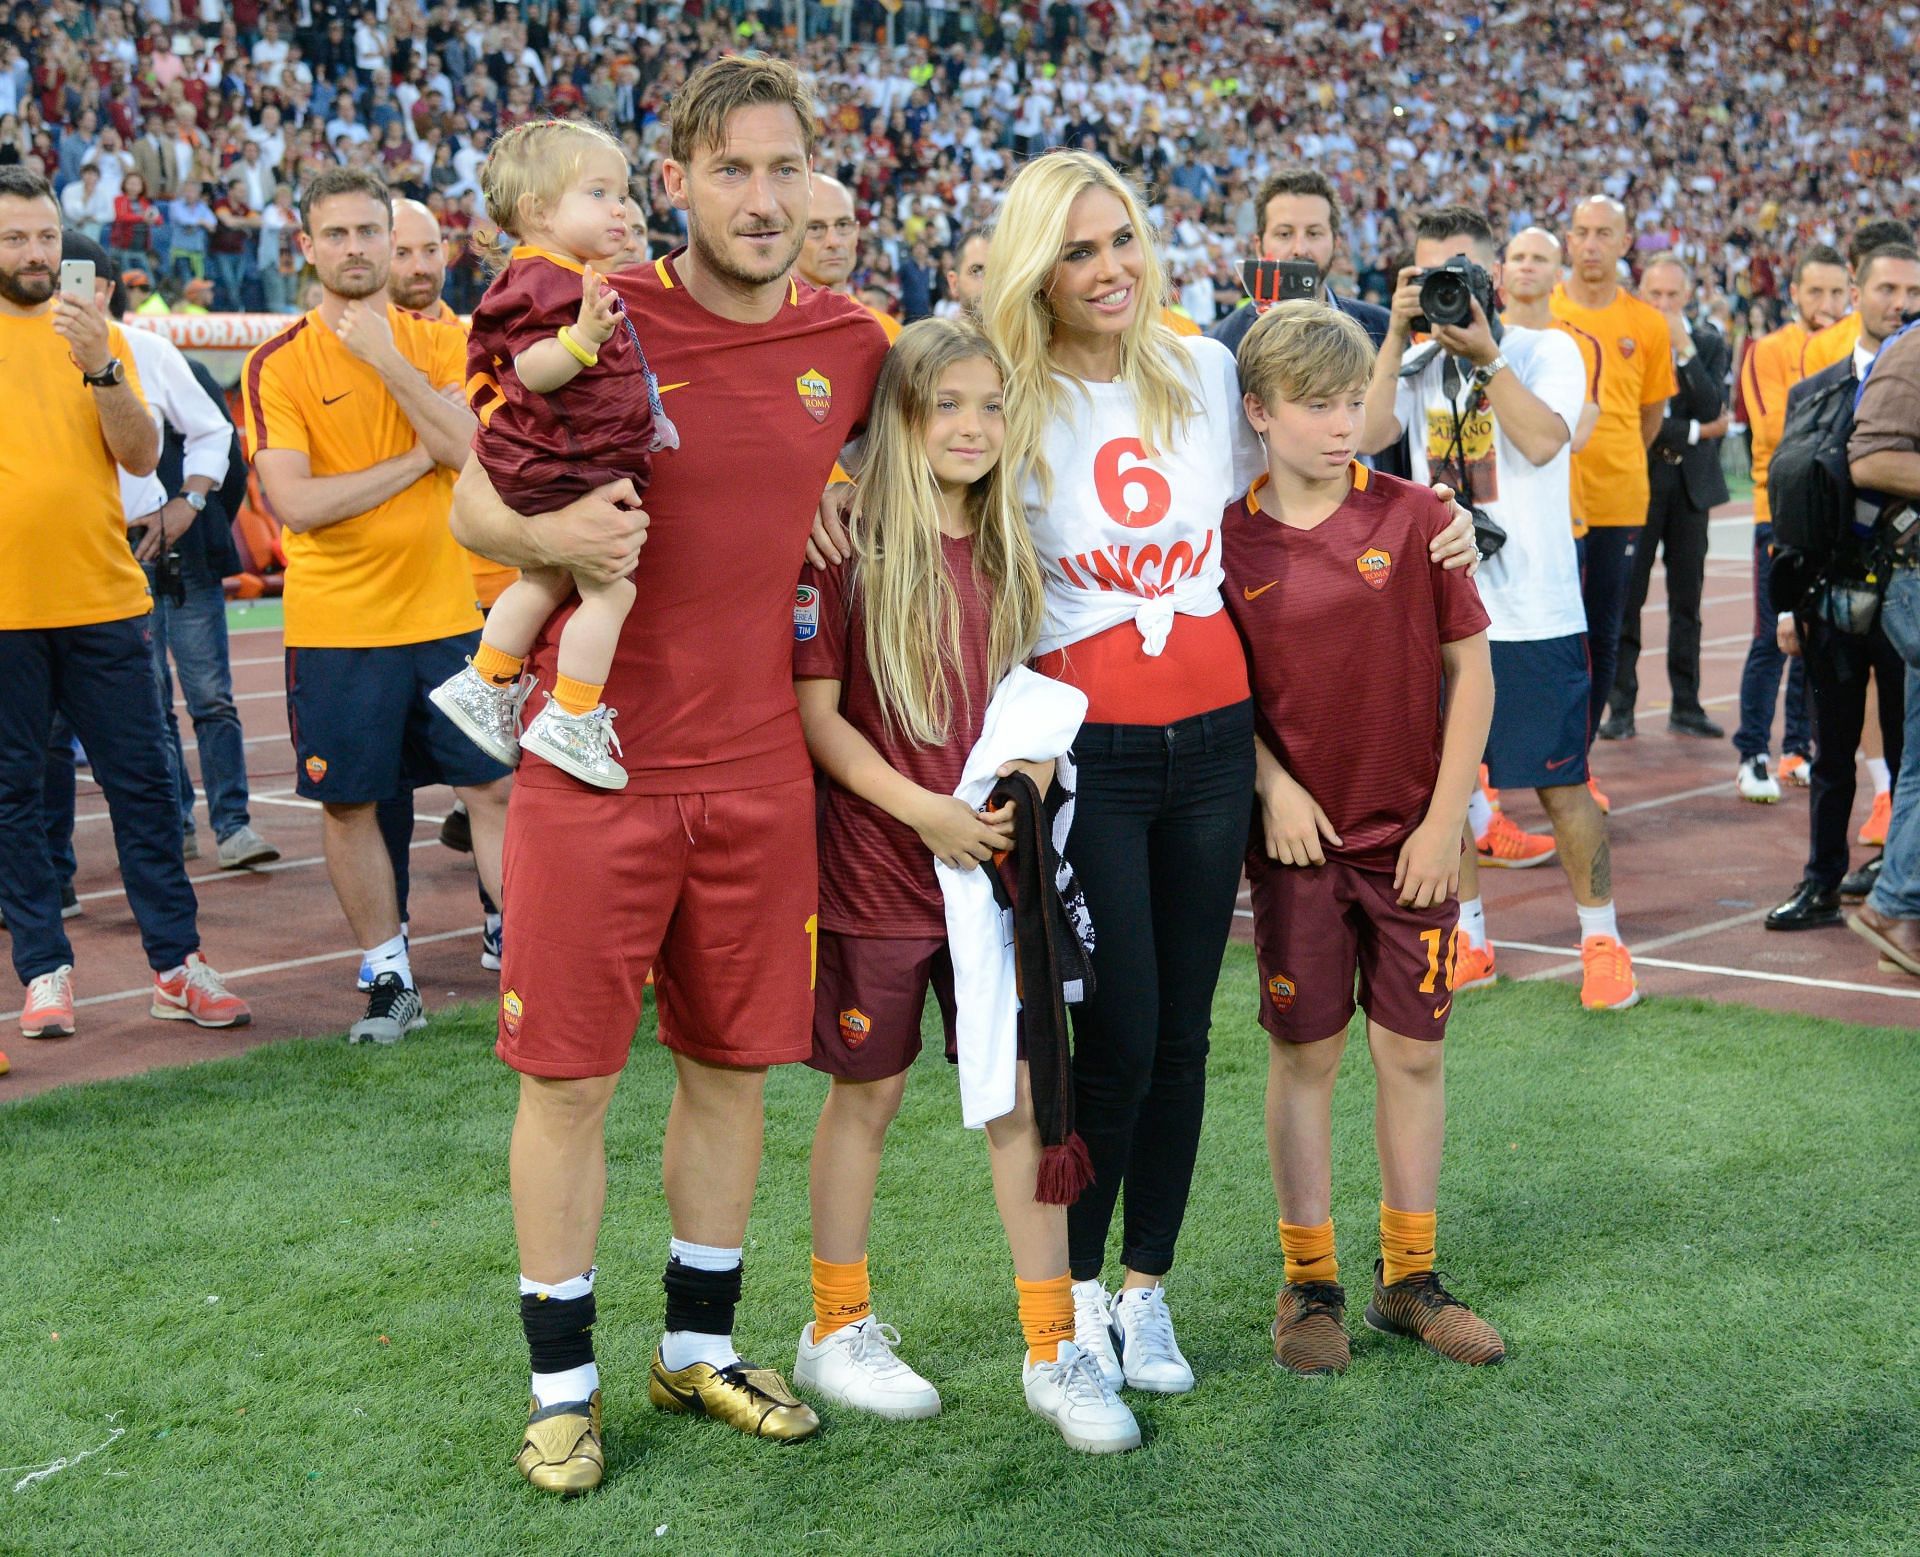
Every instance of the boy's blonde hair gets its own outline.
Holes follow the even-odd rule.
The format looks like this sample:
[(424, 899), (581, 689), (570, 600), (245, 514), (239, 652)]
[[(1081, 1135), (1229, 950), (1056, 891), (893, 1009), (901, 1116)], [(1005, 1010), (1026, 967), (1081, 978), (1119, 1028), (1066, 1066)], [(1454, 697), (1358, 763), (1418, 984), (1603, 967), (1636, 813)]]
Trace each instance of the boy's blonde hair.
[(510, 128), (493, 145), (480, 172), (480, 185), (489, 218), (500, 229), (517, 237), (524, 236), (525, 224), (539, 207), (555, 205), (590, 157), (605, 151), (627, 166), (626, 150), (608, 131), (588, 120), (552, 120), (530, 121)]
[(1272, 308), (1256, 322), (1241, 342), (1237, 356), (1242, 391), (1270, 408), (1283, 401), (1296, 403), (1327, 398), (1367, 386), (1373, 371), (1375, 348), (1363, 327), (1350, 316), (1320, 301), (1296, 300)]

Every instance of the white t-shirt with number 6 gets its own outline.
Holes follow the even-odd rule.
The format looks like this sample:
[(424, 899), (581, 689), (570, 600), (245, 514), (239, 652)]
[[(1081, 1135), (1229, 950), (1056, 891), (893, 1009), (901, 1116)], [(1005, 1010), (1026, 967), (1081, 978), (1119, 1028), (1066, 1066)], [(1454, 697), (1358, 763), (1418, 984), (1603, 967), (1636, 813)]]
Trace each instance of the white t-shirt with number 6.
[(1140, 630), (1147, 655), (1160, 654), (1177, 613), (1204, 618), (1221, 610), (1220, 522), (1224, 511), (1266, 467), (1266, 451), (1244, 415), (1234, 356), (1223, 344), (1205, 337), (1173, 337), (1175, 348), (1184, 355), (1199, 408), (1164, 451), (1147, 452), (1132, 388), (1124, 382), (1090, 384), (1068, 379), (1067, 411), (1047, 429), (1045, 451), (1052, 478), (1051, 498), (1042, 502), (1037, 482), (1029, 481), (1022, 497), (1046, 582), (1047, 620), (1037, 653), (1057, 651), (1131, 619)]

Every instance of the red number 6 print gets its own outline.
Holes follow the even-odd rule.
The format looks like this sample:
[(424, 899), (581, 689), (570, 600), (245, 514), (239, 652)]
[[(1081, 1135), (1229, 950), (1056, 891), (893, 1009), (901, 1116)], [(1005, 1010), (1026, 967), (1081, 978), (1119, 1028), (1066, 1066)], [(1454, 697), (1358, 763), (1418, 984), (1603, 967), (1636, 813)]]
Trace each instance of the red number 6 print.
[[(1161, 522), (1172, 505), (1172, 491), (1166, 478), (1151, 465), (1144, 463), (1147, 451), (1138, 439), (1124, 438), (1109, 441), (1097, 451), (1094, 462), (1094, 480), (1097, 496), (1108, 517), (1128, 528), (1147, 528)], [(1122, 469), (1123, 458), (1139, 462)], [(1133, 506), (1132, 498), (1139, 498), (1139, 507)]]

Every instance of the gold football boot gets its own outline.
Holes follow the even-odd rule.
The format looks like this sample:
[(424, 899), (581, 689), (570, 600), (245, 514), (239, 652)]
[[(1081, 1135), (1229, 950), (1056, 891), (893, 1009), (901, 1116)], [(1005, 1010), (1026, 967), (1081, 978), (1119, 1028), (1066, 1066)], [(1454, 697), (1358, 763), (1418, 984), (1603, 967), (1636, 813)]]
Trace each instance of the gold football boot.
[(670, 1412), (709, 1416), (751, 1436), (790, 1442), (812, 1436), (821, 1425), (814, 1411), (792, 1394), (780, 1373), (739, 1360), (720, 1370), (700, 1361), (680, 1370), (668, 1370), (657, 1350), (650, 1372), (649, 1398), (656, 1407)]
[(523, 1442), (514, 1462), (517, 1470), (537, 1489), (570, 1497), (599, 1487), (604, 1476), (604, 1457), (601, 1440), (601, 1393), (595, 1389), (589, 1402), (563, 1402), (541, 1409), (536, 1399), (530, 1399), (529, 1418)]

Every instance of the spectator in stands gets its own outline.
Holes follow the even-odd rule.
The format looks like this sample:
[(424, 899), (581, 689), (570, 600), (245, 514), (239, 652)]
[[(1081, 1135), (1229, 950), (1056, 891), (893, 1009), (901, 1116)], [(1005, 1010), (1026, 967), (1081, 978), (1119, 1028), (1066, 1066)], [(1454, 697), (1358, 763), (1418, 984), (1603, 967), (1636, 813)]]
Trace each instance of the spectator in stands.
[[(1742, 798), (1759, 804), (1778, 801), (1782, 783), (1807, 784), (1811, 747), (1803, 661), (1783, 655), (1778, 644), (1770, 587), (1773, 547), (1767, 481), (1771, 458), (1784, 426), (1788, 393), (1803, 376), (1803, 348), (1811, 337), (1836, 323), (1850, 308), (1850, 274), (1844, 257), (1831, 246), (1815, 244), (1799, 253), (1788, 292), (1797, 317), (1751, 344), (1740, 371), (1741, 393), (1750, 432), (1755, 527), (1754, 536), (1755, 629), (1741, 678), (1741, 722), (1733, 737), (1739, 759), (1735, 785)], [(1786, 669), (1787, 689), (1781, 765), (1777, 777), (1768, 771), (1771, 731), (1783, 665)]]
[(272, 203), (260, 213), (257, 262), (265, 312), (286, 313), (294, 311), (296, 287), (302, 265), (298, 245), (300, 219), (290, 184), (282, 183), (275, 186)]
[(66, 185), (61, 194), (62, 215), (68, 228), (82, 233), (98, 243), (104, 238), (114, 216), (114, 199), (104, 190), (97, 165), (89, 164), (80, 169), (77, 177)]
[[(1793, 895), (1765, 918), (1766, 928), (1788, 932), (1840, 924), (1841, 887), (1849, 864), (1848, 835), (1856, 782), (1856, 753), (1868, 718), (1868, 678), (1878, 690), (1878, 722), (1890, 769), (1900, 767), (1906, 666), (1887, 638), (1884, 620), (1877, 618), (1867, 634), (1846, 633), (1813, 615), (1804, 595), (1783, 613), (1778, 627), (1782, 651), (1805, 656), (1815, 729), (1809, 817), (1810, 847), (1804, 877)], [(1854, 277), (1858, 337), (1851, 357), (1803, 380), (1789, 396), (1789, 419), (1796, 401), (1827, 383), (1824, 374), (1850, 374), (1855, 381), (1866, 377), (1880, 348), (1920, 306), (1920, 252), (1905, 244), (1888, 244), (1863, 257)], [(1861, 454), (1884, 452), (1889, 431), (1884, 422), (1870, 425)], [(1897, 394), (1881, 398), (1881, 417), (1900, 407)], [(1777, 572), (1773, 582), (1778, 593), (1784, 581)]]
[(61, 251), (59, 210), (47, 180), (23, 168), (0, 168), (0, 354), (7, 362), (0, 427), (0, 477), (14, 512), (32, 521), (12, 526), (0, 596), (0, 671), (8, 690), (0, 705), (0, 821), (9, 843), (0, 853), (0, 905), (11, 933), (13, 963), (27, 993), (20, 1020), (25, 1037), (65, 1037), (75, 1030), (73, 950), (61, 926), (61, 895), (46, 841), (42, 794), (48, 736), (56, 713), (66, 716), (84, 743), (109, 807), (124, 885), (153, 974), (152, 1014), (211, 1027), (243, 1026), (251, 1014), (200, 955), (195, 895), (186, 875), (176, 806), (147, 630), (150, 606), (145, 580), (126, 542), (117, 467), (143, 475), (155, 470), (161, 444), (129, 365), (127, 339), (91, 300), (56, 297)]
[(216, 288), (216, 306), (225, 311), (246, 311), (251, 301), (249, 286), (253, 268), (248, 261), (258, 245), (261, 219), (251, 204), (244, 179), (233, 179), (212, 210), (218, 225), (208, 238), (209, 263)]
[(218, 230), (219, 223), (197, 180), (189, 178), (180, 183), (178, 195), (167, 206), (168, 273), (178, 278), (183, 272), (196, 279), (205, 275), (209, 236)]
[(121, 191), (115, 200), (109, 239), (110, 261), (116, 271), (156, 265), (161, 245), (158, 232), (165, 220), (161, 211), (148, 196), (145, 175), (130, 171), (123, 179)]
[[(1920, 978), (1920, 535), (1911, 535), (1897, 553), (1880, 612), (1884, 634), (1906, 665), (1904, 730), (1885, 852), (1867, 900), (1849, 919), (1850, 927), (1880, 951), (1886, 965)], [(1856, 487), (1885, 497), (1880, 523), (1885, 526), (1905, 509), (1908, 520), (1920, 498), (1920, 332), (1907, 328), (1880, 352), (1861, 395), (1849, 447), (1850, 472)]]
[(1701, 614), (1711, 508), (1730, 499), (1720, 460), (1720, 441), (1729, 423), (1725, 397), (1732, 356), (1723, 334), (1703, 317), (1697, 324), (1687, 314), (1693, 299), (1693, 277), (1687, 266), (1671, 253), (1649, 258), (1642, 272), (1640, 299), (1663, 315), (1671, 338), (1677, 388), (1648, 455), (1649, 503), (1646, 524), (1638, 543), (1623, 617), (1610, 717), (1598, 731), (1602, 740), (1633, 737), (1642, 618), (1658, 550), (1665, 556), (1668, 630), (1666, 663), (1670, 690), (1669, 729), (1681, 734), (1724, 740), (1725, 730), (1708, 716), (1700, 700)]

